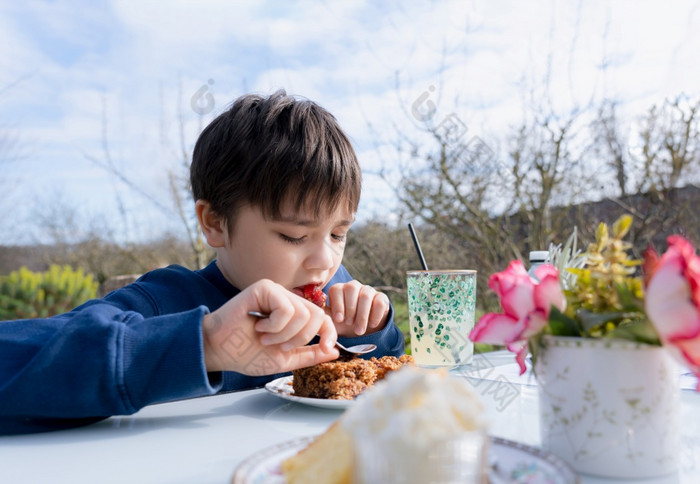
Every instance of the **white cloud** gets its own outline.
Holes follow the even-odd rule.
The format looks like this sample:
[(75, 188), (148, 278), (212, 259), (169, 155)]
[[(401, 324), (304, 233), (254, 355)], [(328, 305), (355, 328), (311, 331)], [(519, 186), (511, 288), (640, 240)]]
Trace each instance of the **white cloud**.
[[(0, 126), (15, 125), (31, 148), (32, 184), (65, 186), (76, 199), (105, 195), (105, 208), (110, 206), (115, 183), (89, 163), (81, 153), (100, 154), (104, 100), (107, 112), (107, 133), (114, 155), (128, 172), (153, 185), (153, 191), (167, 203), (167, 193), (157, 184), (158, 176), (174, 164), (180, 149), (180, 122), (184, 126), (185, 148), (189, 150), (202, 126), (245, 90), (269, 92), (280, 87), (318, 102), (335, 114), (357, 146), (365, 167), (390, 158), (393, 144), (400, 135), (420, 140), (421, 122), (411, 116), (411, 105), (432, 85), (431, 100), (437, 104), (435, 122), (455, 112), (474, 134), (500, 133), (520, 120), (527, 90), (549, 94), (556, 109), (580, 108), (607, 95), (622, 100), (627, 113), (641, 113), (652, 103), (683, 91), (696, 96), (700, 88), (700, 65), (695, 60), (700, 39), (700, 8), (697, 1), (687, 0), (664, 4), (651, 0), (573, 2), (543, 0), (530, 2), (471, 0), (402, 2), (332, 1), (273, 2), (216, 0), (163, 2), (158, 0), (95, 2), (56, 2), (32, 0), (25, 2), (6, 2), (0, 6), (0, 89), (22, 79), (0, 96)], [(391, 212), (392, 207), (381, 180), (366, 178), (363, 207)], [(200, 118), (189, 106), (191, 96), (205, 84), (216, 99), (215, 111)], [(380, 156), (371, 155), (381, 145)]]

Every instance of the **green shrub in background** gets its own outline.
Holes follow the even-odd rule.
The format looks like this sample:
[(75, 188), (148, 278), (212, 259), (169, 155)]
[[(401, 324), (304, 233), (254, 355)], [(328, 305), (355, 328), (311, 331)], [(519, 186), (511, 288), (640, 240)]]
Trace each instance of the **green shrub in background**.
[(68, 266), (51, 265), (47, 271), (42, 273), (35, 273), (24, 267), (5, 276), (0, 276), (0, 320), (35, 318), (52, 316), (66, 312), (97, 295), (98, 284), (89, 274), (85, 275), (81, 269), (75, 270)]

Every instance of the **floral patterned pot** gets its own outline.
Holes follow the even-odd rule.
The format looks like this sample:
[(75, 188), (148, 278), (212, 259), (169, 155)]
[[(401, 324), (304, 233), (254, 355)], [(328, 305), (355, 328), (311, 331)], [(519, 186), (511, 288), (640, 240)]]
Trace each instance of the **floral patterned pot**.
[(679, 446), (678, 408), (679, 404), (678, 368), (662, 347), (620, 340), (561, 337), (546, 335), (535, 368), (539, 391), (542, 447), (563, 458), (579, 472), (612, 478), (646, 478), (668, 474), (676, 471)]

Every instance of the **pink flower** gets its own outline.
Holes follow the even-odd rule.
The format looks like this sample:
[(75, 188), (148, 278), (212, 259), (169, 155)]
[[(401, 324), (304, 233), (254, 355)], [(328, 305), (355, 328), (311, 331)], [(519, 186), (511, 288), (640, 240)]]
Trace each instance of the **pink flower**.
[[(696, 255), (692, 244), (682, 237), (677, 235), (668, 237), (667, 241), (669, 246), (666, 252), (659, 258), (652, 249), (645, 254), (645, 269), (649, 270), (645, 301), (645, 308), (648, 316), (657, 331), (662, 342), (670, 349), (672, 354), (690, 367), (693, 372), (700, 377), (700, 257)], [(700, 379), (697, 388), (700, 390)]]
[(530, 278), (521, 261), (517, 260), (511, 262), (505, 271), (491, 275), (488, 286), (499, 295), (503, 313), (489, 313), (482, 316), (469, 336), (472, 341), (493, 344), (504, 345), (511, 351), (517, 353), (516, 358), (522, 374), (526, 371), (524, 360), (527, 353), (527, 339), (539, 332), (547, 325), (551, 307), (554, 306), (563, 312), (566, 306), (566, 300), (559, 283), (558, 270), (551, 265), (545, 264), (538, 267), (534, 272), (539, 282)]

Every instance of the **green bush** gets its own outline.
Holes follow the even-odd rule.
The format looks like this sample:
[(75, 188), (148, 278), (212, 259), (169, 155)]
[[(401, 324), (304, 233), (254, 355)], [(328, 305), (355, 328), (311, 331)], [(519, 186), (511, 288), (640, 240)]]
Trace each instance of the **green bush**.
[(410, 329), (408, 311), (408, 306), (405, 300), (397, 298), (392, 301), (394, 308), (394, 322), (401, 331), (404, 338), (407, 354), (410, 354), (411, 350), (410, 343)]
[(5, 276), (0, 276), (0, 320), (48, 317), (66, 312), (97, 295), (98, 284), (90, 274), (85, 275), (81, 269), (74, 270), (69, 266), (52, 265), (45, 273), (35, 273), (24, 267)]

